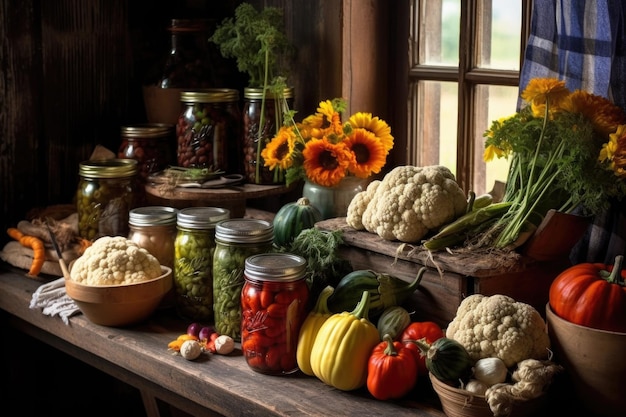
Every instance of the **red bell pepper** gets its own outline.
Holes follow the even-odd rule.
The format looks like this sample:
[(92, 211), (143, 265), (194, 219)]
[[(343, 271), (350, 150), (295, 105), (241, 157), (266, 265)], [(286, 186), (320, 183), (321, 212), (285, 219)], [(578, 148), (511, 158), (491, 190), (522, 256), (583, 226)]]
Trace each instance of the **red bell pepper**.
[(371, 395), (379, 400), (396, 399), (400, 398), (407, 394), (415, 386), (417, 379), (417, 366), (412, 353), (409, 349), (405, 348), (401, 342), (397, 341), (394, 342), (389, 335), (385, 335), (383, 341), (376, 346), (372, 351), (368, 363), (367, 388)]

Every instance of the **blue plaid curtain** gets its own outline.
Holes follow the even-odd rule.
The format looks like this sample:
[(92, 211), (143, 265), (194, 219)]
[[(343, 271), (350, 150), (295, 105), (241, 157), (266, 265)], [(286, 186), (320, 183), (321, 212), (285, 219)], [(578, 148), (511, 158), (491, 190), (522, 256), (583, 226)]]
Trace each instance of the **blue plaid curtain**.
[[(571, 91), (580, 89), (609, 99), (626, 110), (626, 4), (622, 4), (623, 0), (534, 0), (531, 31), (520, 78), (520, 91), (524, 89), (530, 79), (537, 77), (549, 77), (564, 80)], [(571, 263), (590, 262), (600, 262), (612, 264), (616, 255), (626, 253), (626, 202), (613, 201), (611, 210), (596, 217), (585, 235), (573, 250), (570, 256)]]

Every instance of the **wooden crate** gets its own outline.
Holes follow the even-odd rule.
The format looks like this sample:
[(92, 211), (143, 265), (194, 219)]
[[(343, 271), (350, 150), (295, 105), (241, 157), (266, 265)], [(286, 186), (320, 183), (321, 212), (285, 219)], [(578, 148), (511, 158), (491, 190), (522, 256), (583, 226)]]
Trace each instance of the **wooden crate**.
[(346, 224), (345, 217), (325, 220), (317, 223), (316, 227), (322, 230), (343, 230), (344, 245), (341, 250), (342, 256), (351, 261), (354, 269), (369, 269), (390, 274), (407, 281), (413, 280), (420, 269), (424, 266), (428, 268), (416, 292), (406, 306), (415, 311), (413, 321), (434, 321), (444, 327), (452, 320), (460, 303), (466, 296), (479, 293), (485, 295), (504, 294), (531, 305), (544, 315), (550, 284), (559, 272), (571, 265), (565, 256), (539, 261), (514, 251), (503, 254), (497, 258), (457, 251), (449, 252), (443, 251), (432, 253), (408, 244), (386, 241), (375, 234), (362, 231), (357, 231)]

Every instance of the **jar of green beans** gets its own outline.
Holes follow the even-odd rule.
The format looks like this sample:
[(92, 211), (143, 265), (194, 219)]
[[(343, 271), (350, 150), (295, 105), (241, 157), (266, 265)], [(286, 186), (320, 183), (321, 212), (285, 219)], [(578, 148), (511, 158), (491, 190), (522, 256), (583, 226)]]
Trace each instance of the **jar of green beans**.
[(213, 262), (213, 284), (214, 302), (213, 306), (216, 331), (220, 334), (229, 336), (237, 341), (241, 341), (241, 292), (245, 281), (244, 276), (245, 260), (250, 256), (272, 251), (273, 235), (273, 223), (264, 220), (243, 218), (225, 220), (220, 222), (216, 225), (215, 236), (216, 247)]
[(213, 259), (215, 248), (215, 227), (218, 222), (229, 218), (230, 214), (229, 210), (215, 207), (190, 207), (180, 210), (177, 214), (177, 233), (174, 246), (174, 266), (173, 270), (176, 293), (175, 301), (176, 311), (182, 318), (193, 321), (209, 321), (213, 319)]

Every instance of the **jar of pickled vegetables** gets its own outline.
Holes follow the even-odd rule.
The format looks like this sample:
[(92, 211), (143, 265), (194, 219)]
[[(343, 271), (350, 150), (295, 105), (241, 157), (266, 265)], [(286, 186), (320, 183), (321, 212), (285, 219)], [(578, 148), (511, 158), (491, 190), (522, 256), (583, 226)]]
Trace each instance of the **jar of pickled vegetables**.
[(176, 293), (175, 303), (177, 312), (182, 318), (193, 321), (208, 321), (213, 319), (213, 259), (215, 247), (215, 227), (218, 222), (229, 218), (230, 214), (229, 210), (215, 207), (189, 207), (179, 211), (177, 215), (177, 233), (174, 246), (174, 266), (173, 270)]
[(195, 91), (185, 91), (181, 93), (180, 99), (183, 104), (183, 111), (178, 120), (176, 128), (177, 144), (177, 164), (182, 167), (189, 168), (208, 168), (214, 171), (220, 170), (229, 173), (240, 173), (242, 168), (241, 157), (241, 113), (239, 109), (239, 91), (232, 89), (206, 89)]
[(213, 284), (214, 302), (213, 306), (216, 330), (219, 334), (228, 335), (237, 341), (241, 341), (241, 291), (244, 284), (244, 270), (246, 258), (252, 255), (270, 252), (272, 248), (273, 238), (273, 225), (267, 221), (256, 219), (242, 219), (225, 220), (217, 224), (215, 237), (216, 247), (213, 262)]
[(79, 234), (82, 238), (93, 240), (103, 236), (127, 236), (129, 232), (129, 211), (138, 206), (141, 198), (140, 185), (137, 180), (138, 165), (135, 159), (101, 159), (81, 162), (79, 166), (79, 180), (76, 195)]
[(177, 232), (176, 224), (178, 210), (172, 207), (156, 206), (146, 206), (132, 209), (129, 214), (129, 232), (128, 239), (133, 241), (139, 246), (145, 249), (158, 259), (162, 265), (174, 268), (174, 245)]
[(245, 282), (241, 295), (242, 317), (242, 326), (241, 343), (243, 354), (249, 366), (257, 372), (274, 375), (289, 374), (297, 371), (297, 345), (300, 328), (308, 313), (307, 307), (309, 291), (305, 278), (306, 272), (306, 260), (302, 257), (288, 253), (265, 253), (246, 258), (244, 272)]
[(125, 158), (136, 159), (138, 163), (139, 179), (145, 182), (150, 174), (160, 171), (166, 168), (170, 165), (174, 165), (174, 160), (173, 156), (175, 149), (174, 125), (157, 123), (150, 124), (141, 124), (121, 127), (121, 142), (118, 152), (118, 158)]

